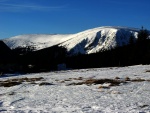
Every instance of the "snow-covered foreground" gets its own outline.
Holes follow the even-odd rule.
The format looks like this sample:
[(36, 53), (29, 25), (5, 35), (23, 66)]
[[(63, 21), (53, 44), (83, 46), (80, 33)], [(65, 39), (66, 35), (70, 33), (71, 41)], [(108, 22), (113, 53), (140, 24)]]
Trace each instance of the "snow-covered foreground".
[[(9, 113), (34, 113), (38, 112), (43, 113), (73, 113), (71, 112), (78, 113), (104, 113), (102, 112), (110, 113), (117, 112), (121, 113), (130, 112), (134, 113), (143, 112), (150, 112), (150, 65), (137, 65), (139, 66), (122, 67), (106, 68), (92, 69), (74, 70), (55, 72), (43, 73), (20, 75), (14, 75), (10, 77), (10, 75), (6, 75), (0, 78), (0, 112)], [(104, 79), (108, 82), (106, 79), (121, 81), (119, 85), (110, 85), (110, 83), (96, 84), (87, 84), (83, 81), (92, 80), (104, 80)], [(20, 85), (18, 85), (7, 87), (2, 86), (4, 82), (9, 81), (21, 80)], [(22, 78), (25, 81), (21, 81)], [(33, 79), (38, 78), (40, 79)]]

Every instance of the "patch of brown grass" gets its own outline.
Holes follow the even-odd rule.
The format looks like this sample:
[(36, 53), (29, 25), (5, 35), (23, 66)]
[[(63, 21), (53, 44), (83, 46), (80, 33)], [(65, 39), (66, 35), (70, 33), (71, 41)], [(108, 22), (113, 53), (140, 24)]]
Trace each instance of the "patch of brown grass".
[(0, 87), (12, 87), (13, 86), (23, 84), (20, 82), (9, 81), (5, 82), (4, 80), (4, 82), (0, 82)]
[(149, 105), (140, 105), (142, 106), (138, 106), (141, 108), (149, 107)]
[(109, 89), (111, 87), (109, 86), (99, 86), (98, 89)]
[(41, 77), (37, 78), (30, 78), (24, 77), (26, 78), (21, 78), (9, 79), (4, 82), (10, 82), (10, 81), (14, 82), (18, 81), (19, 82), (32, 82), (39, 81), (45, 78)]
[(146, 70), (145, 72), (150, 72), (150, 70)]
[(74, 78), (74, 80), (83, 80), (83, 77), (77, 77), (79, 78)]
[(94, 84), (99, 84), (110, 83), (112, 87), (113, 86), (116, 86), (120, 84), (121, 82), (122, 81), (111, 79), (89, 79), (85, 81), (85, 84), (91, 84), (89, 85)]
[(34, 83), (35, 81), (39, 81), (45, 78), (41, 77), (37, 78), (29, 78), (25, 77), (27, 78), (21, 78), (9, 79), (4, 81), (0, 81), (0, 87), (12, 87), (13, 86), (22, 84), (22, 82), (29, 82)]
[[(79, 78), (72, 78), (66, 79), (62, 81), (60, 81), (60, 83), (64, 83), (68, 81), (77, 80), (83, 80), (85, 78), (81, 77), (77, 77)], [(72, 83), (69, 85), (76, 85), (74, 84), (79, 85), (83, 83), (81, 83)]]
[(48, 85), (54, 85), (54, 84), (46, 82), (43, 82), (39, 84), (39, 86)]
[(63, 81), (71, 81), (71, 79), (66, 79)]
[(42, 77), (38, 77), (40, 78), (28, 78), (24, 81), (28, 82), (32, 82), (39, 81), (45, 79)]
[(127, 78), (126, 76), (125, 81), (130, 81), (131, 80), (128, 76)]
[(137, 78), (135, 79), (130, 80), (133, 82), (140, 82), (147, 81), (147, 80), (140, 78)]
[(119, 83), (123, 83), (123, 81), (112, 79), (88, 79), (82, 82), (74, 83), (68, 84), (71, 85), (84, 85), (82, 84), (90, 85), (95, 84), (93, 85), (99, 84), (110, 83), (110, 86), (117, 86), (121, 84)]
[(15, 95), (15, 92), (11, 92), (7, 95)]
[(121, 78), (119, 77), (115, 77), (116, 80), (117, 78), (117, 80)]
[(149, 82), (150, 82), (150, 79), (146, 80)]

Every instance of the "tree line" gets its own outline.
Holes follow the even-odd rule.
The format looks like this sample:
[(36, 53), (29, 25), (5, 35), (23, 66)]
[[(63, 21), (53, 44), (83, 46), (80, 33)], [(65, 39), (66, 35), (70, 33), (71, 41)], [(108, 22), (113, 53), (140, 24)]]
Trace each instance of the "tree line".
[(150, 46), (149, 31), (148, 31), (142, 27), (142, 28), (139, 32), (136, 40), (135, 41), (135, 37), (131, 34), (129, 41), (129, 44), (121, 47), (117, 47), (113, 49), (101, 52), (97, 52), (97, 53), (81, 55), (81, 54), (76, 56), (68, 57), (67, 56), (66, 63), (67, 64), (69, 68), (70, 67), (78, 69), (81, 68), (95, 68), (104, 67), (121, 66), (125, 66), (141, 64), (150, 64)]
[[(28, 73), (39, 72), (43, 72), (57, 70), (57, 65), (60, 64), (66, 64), (66, 67), (74, 69), (91, 68), (109, 67), (120, 66), (125, 66), (141, 64), (150, 64), (150, 42), (149, 31), (148, 31), (142, 27), (138, 34), (138, 37), (135, 41), (135, 37), (131, 34), (129, 41), (129, 44), (121, 47), (117, 47), (113, 49), (105, 51), (89, 54), (80, 54), (73, 56), (69, 56), (68, 57), (66, 48), (56, 45), (51, 47), (36, 51), (34, 51), (35, 48), (31, 46), (25, 47), (19, 47), (12, 50), (11, 51), (9, 55), (6, 54), (6, 58), (5, 59), (5, 54), (0, 61), (0, 72), (12, 73), (19, 72)], [(7, 58), (7, 57), (11, 57), (12, 58), (8, 59)]]

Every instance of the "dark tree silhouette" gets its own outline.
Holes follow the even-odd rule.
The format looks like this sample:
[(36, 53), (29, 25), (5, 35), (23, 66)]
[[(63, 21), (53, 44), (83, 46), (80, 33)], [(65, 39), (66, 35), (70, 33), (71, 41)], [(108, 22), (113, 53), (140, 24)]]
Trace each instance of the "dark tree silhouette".
[(135, 43), (134, 38), (135, 38), (131, 32), (131, 35), (129, 39), (129, 44), (132, 45)]
[(139, 43), (144, 42), (148, 39), (149, 34), (148, 30), (147, 30), (142, 27), (143, 28), (139, 31), (138, 36), (137, 42)]

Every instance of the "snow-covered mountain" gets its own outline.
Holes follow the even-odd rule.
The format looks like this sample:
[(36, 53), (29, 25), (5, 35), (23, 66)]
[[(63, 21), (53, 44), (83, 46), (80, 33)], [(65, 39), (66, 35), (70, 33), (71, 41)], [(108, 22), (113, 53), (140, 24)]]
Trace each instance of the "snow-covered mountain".
[(69, 37), (67, 37), (71, 35), (51, 34), (53, 35), (39, 34), (31, 34), (29, 35), (21, 35), (13, 37), (6, 39), (3, 40), (7, 45), (8, 46), (12, 49), (19, 47), (23, 47), (30, 46), (35, 47), (36, 50), (38, 50), (53, 46), (54, 45), (56, 45), (67, 40), (68, 40)]
[(100, 27), (92, 29), (87, 30), (76, 34), (62, 35), (58, 34), (52, 35), (40, 35), (36, 34), (32, 35), (22, 35), (2, 40), (11, 48), (15, 48), (21, 46), (25, 47), (26, 46), (34, 46), (36, 49), (37, 50), (41, 49), (55, 45), (59, 44), (61, 46), (65, 47), (71, 55), (72, 54), (77, 54), (79, 53), (84, 54), (88, 54), (93, 53), (104, 50), (108, 50), (117, 46), (121, 46), (126, 45), (129, 43), (129, 39), (132, 34), (136, 39), (138, 34), (139, 29), (124, 27), (115, 27), (107, 26), (105, 27)]
[(75, 34), (71, 36), (70, 40), (67, 41), (61, 44), (62, 46), (66, 47), (70, 54), (78, 54), (76, 53), (86, 54), (95, 53), (99, 51), (112, 49), (113, 48), (117, 46), (121, 46), (126, 45), (129, 43), (129, 40), (132, 34), (135, 37), (133, 38), (137, 38), (138, 33), (139, 29), (130, 28), (122, 27), (112, 27), (106, 26), (108, 27), (102, 27), (91, 29)]

